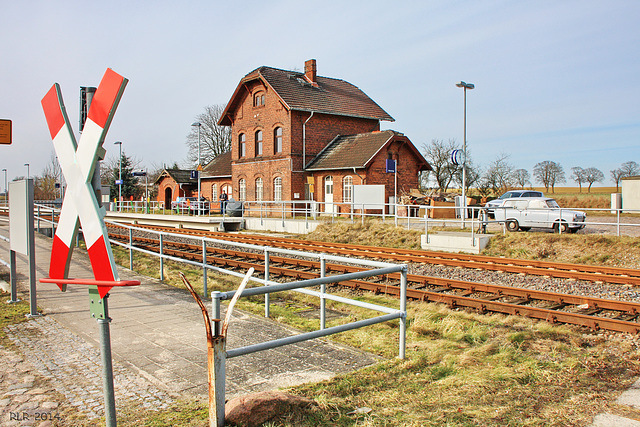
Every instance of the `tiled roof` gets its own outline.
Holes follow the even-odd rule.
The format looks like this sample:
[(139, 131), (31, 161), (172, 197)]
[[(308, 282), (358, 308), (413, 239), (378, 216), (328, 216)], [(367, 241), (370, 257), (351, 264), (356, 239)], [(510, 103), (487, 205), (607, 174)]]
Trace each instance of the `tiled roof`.
[(203, 171), (202, 178), (210, 177), (232, 176), (231, 167), (231, 150), (215, 157), (213, 160), (203, 167)]
[(401, 133), (391, 130), (381, 131), (344, 136), (338, 136), (312, 160), (306, 170), (320, 170), (341, 169), (362, 168), (366, 167), (376, 154), (389, 142), (395, 138), (402, 138), (409, 142), (416, 155), (424, 164), (424, 169), (430, 169), (429, 165), (405, 136)]
[(154, 183), (158, 183), (163, 177), (168, 175), (171, 178), (178, 184), (197, 184), (197, 179), (191, 179), (191, 170), (171, 169), (165, 169), (158, 177)]
[(241, 81), (219, 122), (220, 124), (229, 125), (227, 115), (242, 85), (257, 79), (262, 79), (273, 89), (290, 110), (305, 111), (389, 121), (395, 121), (392, 117), (356, 86), (343, 80), (320, 76), (315, 77), (317, 85), (312, 85), (305, 77), (304, 73), (263, 66), (247, 74)]

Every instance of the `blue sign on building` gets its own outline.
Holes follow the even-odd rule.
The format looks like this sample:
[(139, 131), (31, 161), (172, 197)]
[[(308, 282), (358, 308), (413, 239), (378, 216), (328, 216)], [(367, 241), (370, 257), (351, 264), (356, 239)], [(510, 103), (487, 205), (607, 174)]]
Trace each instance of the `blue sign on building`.
[(386, 162), (386, 173), (396, 173), (396, 160), (392, 159), (387, 159)]

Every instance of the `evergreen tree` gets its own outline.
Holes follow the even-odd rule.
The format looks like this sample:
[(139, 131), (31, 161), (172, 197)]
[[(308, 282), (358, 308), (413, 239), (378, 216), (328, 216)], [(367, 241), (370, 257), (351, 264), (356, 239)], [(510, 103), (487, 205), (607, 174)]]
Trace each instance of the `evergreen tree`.
[[(140, 197), (140, 191), (137, 185), (137, 178), (133, 174), (133, 168), (134, 170), (132, 159), (123, 153), (121, 158), (122, 178), (123, 183), (122, 186), (122, 197), (124, 201), (130, 200), (131, 195), (136, 199)], [(115, 183), (119, 178), (120, 168), (119, 164), (112, 169), (113, 173), (109, 180), (110, 192), (110, 196), (111, 200), (117, 199), (119, 195), (119, 186)]]

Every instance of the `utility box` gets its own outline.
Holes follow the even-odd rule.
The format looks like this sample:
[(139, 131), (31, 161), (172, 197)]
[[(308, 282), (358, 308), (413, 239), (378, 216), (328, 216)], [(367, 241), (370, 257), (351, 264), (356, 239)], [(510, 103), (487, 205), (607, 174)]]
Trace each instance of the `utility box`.
[(611, 212), (612, 214), (616, 214), (618, 210), (622, 208), (622, 194), (620, 193), (612, 193), (611, 196)]
[(631, 211), (635, 211), (640, 210), (640, 176), (632, 176), (621, 179), (622, 187), (622, 208), (625, 209), (625, 212)]

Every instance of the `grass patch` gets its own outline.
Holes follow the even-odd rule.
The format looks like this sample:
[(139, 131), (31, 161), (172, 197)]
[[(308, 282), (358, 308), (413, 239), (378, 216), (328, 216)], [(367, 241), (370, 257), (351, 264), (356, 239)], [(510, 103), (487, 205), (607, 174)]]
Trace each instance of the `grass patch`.
[(26, 316), (30, 311), (29, 300), (23, 300), (17, 303), (5, 303), (11, 298), (10, 294), (2, 291), (0, 291), (0, 345), (7, 347), (13, 346), (13, 344), (6, 334), (6, 326), (23, 322), (28, 320)]
[[(587, 425), (597, 413), (607, 412), (640, 419), (640, 411), (617, 405), (614, 400), (640, 375), (640, 351), (633, 341), (585, 333), (583, 329), (553, 325), (528, 319), (498, 315), (481, 315), (464, 311), (453, 311), (442, 305), (408, 303), (407, 358), (398, 360), (398, 322), (390, 322), (336, 335), (331, 339), (383, 356), (384, 360), (374, 366), (318, 383), (289, 388), (288, 392), (314, 399), (320, 409), (271, 421), (268, 426), (367, 426), (390, 425), (417, 426), (473, 426), (477, 425), (532, 426)], [(177, 426), (206, 425), (206, 402), (177, 402), (169, 411), (132, 413), (135, 420), (123, 417), (125, 426)], [(293, 293), (281, 293), (272, 296), (271, 314), (276, 320), (304, 330), (318, 329), (318, 320), (301, 315), (317, 307), (318, 300)], [(167, 281), (182, 288), (176, 271), (183, 271), (195, 285), (201, 282), (201, 269), (168, 262), (164, 264)], [(329, 327), (350, 320), (360, 320), (373, 314), (361, 309), (328, 302), (327, 307), (343, 315), (328, 322)], [(236, 288), (238, 280), (210, 274), (209, 288), (223, 291)], [(133, 263), (150, 276), (158, 276), (158, 263), (137, 254)], [(262, 297), (239, 300), (240, 308), (258, 314), (263, 314)], [(394, 307), (398, 304), (396, 300), (383, 296), (354, 294), (357, 299)], [(550, 235), (550, 257), (558, 256), (555, 238), (575, 237)], [(116, 256), (128, 266), (128, 252), (114, 249)], [(610, 245), (614, 242), (595, 236), (604, 240), (584, 244)], [(355, 410), (363, 407), (372, 408), (369, 412)], [(521, 253), (536, 252), (530, 249)]]

